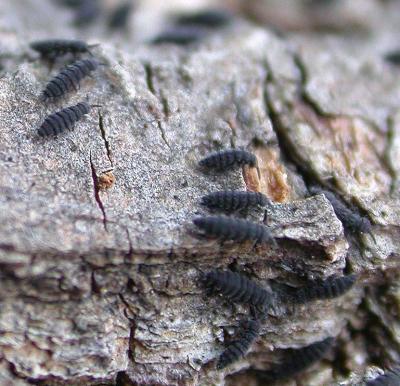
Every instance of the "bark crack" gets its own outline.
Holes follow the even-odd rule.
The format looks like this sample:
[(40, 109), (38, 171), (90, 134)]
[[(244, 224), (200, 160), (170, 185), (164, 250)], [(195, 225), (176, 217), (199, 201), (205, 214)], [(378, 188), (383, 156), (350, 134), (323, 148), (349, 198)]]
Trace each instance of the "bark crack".
[(135, 314), (134, 313), (129, 304), (124, 297), (122, 293), (119, 293), (119, 297), (125, 308), (126, 309), (124, 313), (126, 318), (129, 320), (130, 324), (129, 344), (128, 355), (129, 358), (133, 363), (135, 359), (135, 338), (136, 324), (134, 320), (131, 316)]
[[(154, 76), (152, 68), (150, 63), (146, 62), (143, 64), (146, 76), (146, 83), (148, 88), (153, 95), (159, 100), (162, 105), (164, 115), (167, 119), (169, 115), (169, 109), (167, 100), (165, 97), (159, 98), (155, 89), (153, 78)], [(161, 134), (161, 137), (163, 141), (170, 150), (172, 149), (166, 137), (165, 131), (162, 124), (161, 120), (157, 118), (157, 125), (159, 130)]]
[(100, 210), (102, 211), (103, 224), (105, 231), (109, 231), (107, 229), (107, 219), (105, 210), (104, 205), (101, 200), (99, 192), (98, 180), (95, 167), (94, 166), (92, 159), (91, 152), (89, 154), (90, 165), (91, 169), (91, 173), (93, 184), (94, 193), (94, 197)]
[(161, 97), (161, 101), (163, 108), (163, 112), (166, 119), (166, 120), (168, 119), (170, 115), (170, 111), (167, 98), (164, 96)]
[(146, 83), (148, 88), (152, 94), (156, 96), (156, 94), (153, 79), (153, 71), (151, 66), (150, 63), (145, 63), (143, 64), (144, 68), (146, 77)]
[(107, 153), (107, 157), (112, 165), (113, 165), (113, 161), (112, 161), (110, 144), (107, 138), (104, 126), (103, 116), (99, 110), (99, 127), (102, 138), (104, 142), (105, 148)]
[(274, 108), (268, 88), (269, 85), (274, 83), (274, 79), (272, 71), (268, 63), (266, 63), (267, 74), (264, 83), (264, 87), (263, 96), (267, 114), (270, 120), (278, 142), (278, 146), (285, 159), (294, 165), (302, 178), (307, 185), (316, 180), (317, 176), (312, 176), (310, 170), (308, 170), (302, 161), (297, 158), (296, 154), (297, 150), (288, 137), (285, 129), (280, 119), (279, 114)]
[(319, 104), (307, 93), (306, 88), (308, 81), (307, 71), (306, 66), (298, 53), (293, 53), (293, 61), (295, 65), (298, 69), (300, 74), (299, 91), (300, 96), (302, 102), (306, 104), (317, 116), (328, 118), (334, 118), (339, 116), (345, 118), (352, 119), (357, 118), (361, 120), (370, 126), (378, 133), (382, 133), (382, 131), (376, 124), (376, 123), (362, 116), (356, 115), (340, 114), (342, 113), (337, 114), (329, 113), (323, 110)]
[(172, 149), (168, 141), (167, 141), (165, 132), (161, 121), (159, 120), (157, 120), (157, 125), (160, 131), (162, 140), (163, 140), (167, 147), (171, 150), (173, 150)]
[(133, 248), (132, 241), (130, 235), (129, 230), (130, 229), (126, 228), (127, 238), (129, 247), (128, 251), (126, 255), (128, 258), (132, 257), (133, 253)]
[(388, 130), (386, 136), (386, 147), (384, 153), (384, 158), (389, 172), (392, 180), (391, 183), (390, 190), (391, 196), (397, 191), (399, 184), (399, 176), (395, 166), (392, 161), (390, 153), (396, 144), (395, 143), (395, 125), (393, 117), (389, 116), (387, 119), (387, 124)]

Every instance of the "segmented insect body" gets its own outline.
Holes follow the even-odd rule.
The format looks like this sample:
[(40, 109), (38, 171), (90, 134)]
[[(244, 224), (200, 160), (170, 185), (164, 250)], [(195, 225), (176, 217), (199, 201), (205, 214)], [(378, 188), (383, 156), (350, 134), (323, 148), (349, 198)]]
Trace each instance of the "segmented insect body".
[(128, 3), (124, 3), (117, 7), (111, 15), (108, 24), (111, 29), (123, 29), (127, 27), (127, 22), (128, 24), (129, 17), (133, 9), (133, 4), (130, 2), (126, 2)]
[(247, 151), (239, 149), (229, 149), (212, 153), (208, 156), (200, 161), (199, 164), (202, 168), (203, 167), (210, 169), (215, 169), (221, 171), (229, 169), (235, 166), (248, 165), (254, 167), (257, 165), (257, 159), (255, 155)]
[(339, 219), (343, 224), (346, 229), (354, 233), (357, 232), (367, 233), (371, 232), (372, 226), (369, 220), (365, 217), (360, 216), (357, 212), (350, 210), (334, 193), (315, 187), (310, 188), (310, 192), (314, 194), (319, 194), (323, 193), (330, 202), (336, 214)]
[(235, 302), (249, 304), (264, 312), (268, 309), (272, 302), (273, 297), (272, 293), (262, 288), (252, 281), (240, 274), (230, 271), (215, 270), (208, 273), (205, 278), (204, 283), (206, 287), (214, 292), (220, 293), (225, 297)]
[(336, 277), (332, 276), (324, 281), (314, 281), (302, 288), (296, 290), (289, 298), (291, 302), (302, 304), (315, 300), (319, 300), (330, 299), (338, 297), (342, 295), (348, 291), (354, 284), (356, 280), (356, 275), (346, 275), (348, 276)]
[(228, 24), (232, 21), (232, 15), (222, 10), (208, 10), (200, 12), (191, 14), (187, 14), (179, 15), (176, 19), (176, 23), (180, 25), (197, 25), (204, 26), (210, 28), (217, 28), (222, 27)]
[(267, 371), (261, 370), (252, 370), (251, 372), (261, 380), (269, 381), (287, 378), (289, 378), (304, 370), (320, 360), (332, 345), (335, 340), (332, 338), (328, 338), (324, 340), (300, 349), (290, 349), (286, 360), (282, 363)]
[(89, 50), (90, 46), (86, 42), (78, 40), (56, 39), (51, 39), (47, 40), (43, 40), (30, 43), (31, 48), (40, 53), (42, 57), (50, 58), (51, 59), (66, 53), (73, 53), (73, 54), (90, 52)]
[(66, 130), (72, 130), (77, 122), (86, 114), (90, 113), (91, 107), (87, 102), (81, 102), (76, 105), (68, 107), (48, 116), (44, 121), (41, 126), (38, 130), (38, 135), (41, 137), (46, 137), (59, 134)]
[(216, 237), (222, 240), (233, 240), (237, 242), (240, 242), (248, 240), (253, 240), (259, 243), (266, 243), (270, 242), (276, 246), (276, 243), (269, 230), (266, 226), (262, 225), (246, 220), (228, 217), (226, 216), (208, 216), (204, 217), (198, 217), (193, 220), (194, 224), (205, 232), (209, 236)]
[(217, 365), (217, 369), (220, 370), (224, 368), (233, 363), (239, 359), (245, 356), (251, 345), (258, 336), (260, 331), (260, 322), (255, 320), (251, 320), (244, 323), (243, 328), (238, 339), (229, 344), (225, 350), (220, 356)]
[(258, 192), (242, 191), (217, 191), (219, 192), (214, 192), (207, 195), (202, 198), (201, 204), (206, 206), (211, 209), (220, 209), (229, 212), (241, 210), (255, 207), (260, 206), (265, 206), (271, 203), (269, 199), (263, 194)]
[(94, 58), (90, 58), (88, 59), (78, 60), (65, 68), (47, 84), (42, 94), (42, 100), (45, 101), (51, 100), (55, 100), (64, 96), (64, 95), (72, 90), (77, 90), (79, 86), (80, 81), (87, 76), (93, 71), (97, 69), (100, 63)]
[(366, 383), (366, 386), (396, 386), (400, 385), (400, 367), (390, 370), (386, 372), (382, 375), (373, 380)]
[(174, 44), (183, 46), (195, 43), (205, 38), (209, 34), (206, 30), (197, 26), (176, 26), (178, 27), (171, 28), (163, 32), (151, 40), (151, 44)]

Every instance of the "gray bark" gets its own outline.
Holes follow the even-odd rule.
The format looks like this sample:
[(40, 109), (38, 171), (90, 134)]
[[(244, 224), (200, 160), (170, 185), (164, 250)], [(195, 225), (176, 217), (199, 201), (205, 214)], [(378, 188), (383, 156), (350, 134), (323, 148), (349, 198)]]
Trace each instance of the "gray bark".
[[(386, 25), (370, 26), (374, 38), (320, 37), (316, 34), (298, 34), (280, 38), (271, 31), (240, 20), (194, 47), (152, 47), (127, 38), (118, 47), (119, 37), (110, 37), (96, 25), (91, 33), (98, 32), (100, 45), (92, 53), (106, 64), (60, 105), (43, 106), (38, 97), (47, 80), (63, 66), (58, 61), (52, 71), (26, 47), (30, 38), (77, 35), (77, 31), (67, 25), (69, 13), (47, 1), (30, 1), (0, 4), (1, 26), (0, 138), (0, 384), (24, 385), (34, 381), (45, 384), (229, 385), (256, 382), (240, 372), (250, 367), (267, 368), (279, 359), (280, 349), (302, 347), (329, 336), (337, 336), (337, 345), (328, 358), (301, 377), (300, 384), (315, 385), (360, 383), (367, 365), (384, 366), (399, 360), (399, 287), (397, 283), (399, 248), (399, 141), (400, 69), (384, 62), (381, 54), (397, 42), (388, 8)], [(275, 283), (299, 286), (313, 279), (342, 274), (346, 266), (361, 277), (352, 291), (337, 300), (276, 309), (263, 324), (261, 335), (247, 357), (223, 371), (215, 371), (215, 361), (243, 319), (249, 318), (249, 308), (224, 302), (220, 297), (207, 297), (199, 281), (201, 274), (215, 268), (236, 268), (267, 288)], [(278, 241), (278, 248), (200, 238), (191, 222), (195, 215), (206, 212), (198, 205), (201, 196), (217, 189), (261, 190), (275, 202), (267, 211), (267, 222)], [(374, 223), (372, 235), (345, 236), (341, 222), (324, 196), (306, 198), (309, 181), (338, 192), (344, 200), (362, 210)], [(253, 150), (259, 159), (260, 177), (248, 169), (221, 174), (202, 173), (196, 162), (210, 151), (234, 146)], [(93, 104), (101, 104), (71, 132), (52, 139), (39, 139), (36, 130), (48, 114), (87, 98)], [(260, 212), (250, 217), (261, 224), (265, 214)], [(29, 18), (33, 10), (41, 14), (39, 23)]]

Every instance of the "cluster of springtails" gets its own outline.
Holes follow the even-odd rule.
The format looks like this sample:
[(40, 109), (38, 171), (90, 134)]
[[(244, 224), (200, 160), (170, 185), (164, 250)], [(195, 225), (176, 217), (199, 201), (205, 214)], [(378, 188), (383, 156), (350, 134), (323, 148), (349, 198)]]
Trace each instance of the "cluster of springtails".
[[(273, 291), (263, 288), (242, 274), (226, 270), (214, 270), (203, 276), (203, 282), (208, 291), (221, 295), (230, 301), (249, 305), (251, 309), (252, 319), (243, 323), (236, 339), (231, 342), (218, 358), (216, 366), (218, 370), (223, 369), (246, 355), (247, 352), (260, 333), (262, 321), (266, 318), (270, 310), (279, 304), (299, 305), (318, 300), (327, 300), (341, 296), (351, 289), (357, 279), (356, 275), (332, 276), (324, 280), (309, 281), (307, 285), (295, 289), (287, 287), (285, 291)], [(236, 242), (251, 241), (258, 243), (276, 244), (267, 226), (250, 221), (224, 215), (214, 215), (194, 218), (193, 222), (205, 235), (222, 240), (231, 240)], [(260, 379), (269, 381), (291, 377), (320, 360), (334, 343), (334, 338), (330, 337), (303, 348), (286, 350), (286, 356), (282, 363), (269, 370), (250, 370)], [(243, 210), (267, 207), (272, 204), (268, 197), (259, 192), (237, 191), (217, 191), (202, 197), (201, 204), (214, 211), (221, 211), (226, 213), (236, 213)], [(221, 172), (245, 165), (252, 167), (257, 167), (257, 159), (255, 155), (244, 150), (236, 149), (231, 149), (213, 153), (200, 161), (199, 165), (203, 169)], [(313, 189), (310, 193), (319, 194), (324, 194), (331, 203), (336, 214), (343, 223), (344, 228), (352, 232), (371, 232), (371, 224), (368, 220), (350, 209), (331, 192)]]
[[(44, 103), (57, 102), (63, 98), (72, 91), (78, 91), (81, 81), (98, 68), (101, 63), (98, 60), (92, 57), (77, 60), (63, 69), (53, 78), (48, 83), (45, 87), (40, 97)], [(67, 107), (48, 116), (46, 118), (38, 130), (38, 135), (41, 137), (55, 136), (67, 130), (72, 130), (76, 124), (82, 117), (90, 112), (93, 105), (83, 101), (75, 105)], [(53, 61), (59, 57), (70, 53), (74, 56), (87, 53), (91, 55), (90, 48), (93, 47), (82, 41), (76, 40), (69, 40), (55, 39), (51, 40), (37, 41), (30, 44), (31, 48), (39, 53), (43, 59)]]
[[(220, 294), (234, 303), (250, 305), (254, 319), (246, 323), (238, 338), (229, 344), (225, 350), (220, 356), (217, 363), (217, 369), (222, 369), (245, 356), (254, 340), (258, 337), (262, 321), (273, 307), (278, 304), (299, 305), (318, 300), (326, 300), (338, 297), (349, 291), (356, 281), (356, 275), (350, 275), (339, 277), (332, 276), (323, 281), (311, 281), (306, 286), (278, 293), (263, 288), (243, 275), (232, 271), (215, 270), (207, 274), (204, 279), (205, 286), (214, 293)], [(334, 338), (329, 338), (298, 350), (288, 350), (290, 354), (284, 362), (271, 370), (254, 370), (256, 374), (263, 375), (261, 378), (273, 380), (290, 377), (310, 366), (322, 357), (327, 350), (334, 342)]]
[[(239, 242), (248, 240), (258, 243), (270, 243), (275, 244), (275, 240), (272, 236), (268, 227), (249, 221), (223, 215), (214, 215), (195, 218), (193, 223), (202, 230), (206, 235), (224, 240), (231, 240)], [(219, 210), (230, 213), (258, 207), (264, 207), (270, 203), (269, 199), (262, 193), (232, 190), (234, 191), (221, 191), (212, 193), (203, 197), (201, 203), (210, 209)], [(200, 167), (208, 170), (213, 169), (221, 172), (230, 169), (244, 165), (255, 167), (257, 166), (257, 160), (254, 155), (246, 151), (238, 149), (232, 149), (214, 153), (200, 161)]]

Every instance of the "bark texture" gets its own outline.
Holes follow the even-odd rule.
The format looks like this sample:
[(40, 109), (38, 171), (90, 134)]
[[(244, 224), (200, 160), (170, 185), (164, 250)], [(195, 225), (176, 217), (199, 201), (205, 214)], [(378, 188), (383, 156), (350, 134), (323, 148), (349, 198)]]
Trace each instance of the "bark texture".
[[(92, 51), (104, 64), (81, 88), (57, 105), (44, 106), (38, 98), (49, 77), (57, 73), (66, 61), (57, 61), (52, 69), (28, 48), (29, 39), (78, 36), (69, 11), (49, 1), (23, 0), (0, 3), (0, 295), (0, 384), (87, 385), (257, 385), (245, 372), (248, 367), (267, 368), (277, 361), (285, 348), (300, 348), (333, 335), (338, 341), (328, 358), (297, 379), (298, 385), (359, 384), (380, 371), (376, 366), (383, 367), (399, 361), (400, 298), (399, 273), (400, 68), (383, 61), (383, 53), (397, 47), (396, 4), (369, 1), (387, 17), (384, 24), (367, 19), (360, 34), (331, 36), (310, 32), (279, 36), (275, 32), (239, 19), (227, 28), (210, 34), (204, 42), (185, 48), (169, 45), (154, 47), (142, 43), (146, 34), (131, 35), (132, 30), (109, 35), (99, 23), (81, 32), (82, 36), (96, 36), (100, 45)], [(306, 281), (355, 271), (360, 277), (355, 288), (343, 297), (330, 301), (319, 301), (296, 307), (277, 306), (262, 325), (261, 335), (246, 358), (222, 371), (215, 371), (216, 360), (241, 322), (250, 316), (248, 307), (234, 306), (218, 297), (207, 297), (199, 281), (201, 274), (216, 268), (229, 268), (245, 273), (265, 288), (306, 285)], [(199, 237), (191, 222), (195, 215), (207, 213), (198, 203), (202, 195), (221, 189), (248, 189), (264, 192), (275, 204), (248, 217), (270, 226), (279, 246), (255, 246), (250, 243), (220, 242)], [(212, 150), (241, 146), (257, 154), (260, 173), (247, 169), (221, 174), (201, 172), (196, 162)], [(308, 197), (307, 186), (317, 183), (335, 192), (373, 222), (372, 234), (345, 236), (342, 225), (325, 196)], [(47, 115), (86, 98), (98, 106), (71, 132), (52, 139), (40, 139), (35, 132)], [(40, 14), (39, 22), (29, 15)]]

